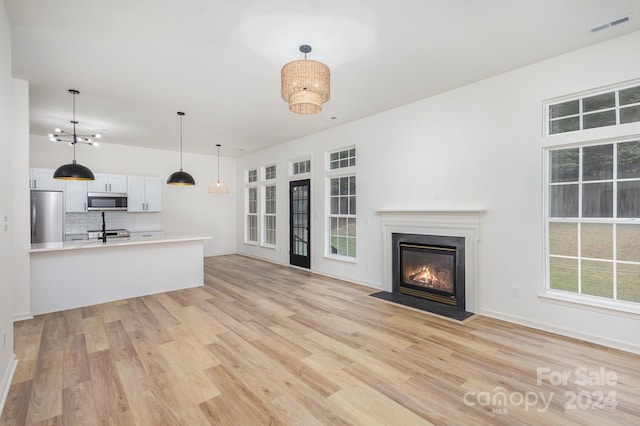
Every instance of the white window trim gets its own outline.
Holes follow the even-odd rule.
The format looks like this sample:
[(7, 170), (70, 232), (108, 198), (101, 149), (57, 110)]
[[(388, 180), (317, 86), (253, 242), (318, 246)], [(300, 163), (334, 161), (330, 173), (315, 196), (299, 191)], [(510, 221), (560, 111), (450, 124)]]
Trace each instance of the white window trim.
[[(357, 254), (359, 251), (357, 247), (359, 239), (358, 236), (358, 231), (356, 231), (356, 257), (345, 256), (331, 253), (330, 244), (330, 211), (331, 207), (330, 182), (332, 178), (348, 176), (356, 176), (356, 189), (358, 184), (357, 169), (357, 148), (355, 144), (327, 151), (324, 156), (325, 164), (325, 192), (324, 196), (325, 204), (324, 225), (325, 223), (324, 238), (324, 251), (323, 258), (348, 263), (357, 264)], [(330, 158), (332, 153), (340, 152), (352, 149), (356, 149), (356, 165), (342, 168), (330, 169)], [(358, 214), (355, 215), (356, 223), (356, 229), (358, 229)], [(356, 200), (358, 198), (356, 194)]]
[[(349, 146), (343, 147), (326, 152), (324, 157), (325, 159), (325, 164), (324, 168), (327, 174), (334, 172), (338, 174), (338, 175), (343, 173), (347, 170), (356, 170), (358, 162), (357, 159), (357, 149), (356, 145), (351, 145)], [(348, 150), (356, 149), (356, 166), (350, 166), (342, 168), (331, 169), (330, 166), (331, 161), (330, 158), (331, 154)]]
[(625, 302), (603, 298), (599, 298), (596, 296), (586, 296), (558, 290), (547, 290), (537, 295), (541, 300), (547, 302), (577, 308), (636, 319), (640, 319), (640, 306), (635, 307), (633, 302)]
[[(259, 211), (261, 212), (260, 217), (260, 225), (259, 229), (260, 233), (260, 246), (266, 248), (272, 249), (276, 249), (278, 240), (277, 235), (278, 230), (277, 227), (277, 196), (277, 186), (275, 183), (275, 178), (264, 182), (266, 182), (261, 187), (261, 200)], [(276, 218), (276, 226), (275, 230), (276, 234), (276, 244), (267, 243), (266, 240), (266, 216), (272, 216)], [(275, 187), (276, 193), (276, 214), (266, 213), (266, 188), (271, 186)]]
[[(244, 200), (245, 207), (244, 208), (244, 244), (253, 246), (257, 246), (258, 244), (259, 226), (257, 218), (258, 211), (254, 214), (249, 212), (249, 190), (253, 188), (257, 188), (256, 182), (252, 182), (246, 185), (245, 189)], [(256, 225), (258, 228), (257, 230), (256, 241), (250, 240), (249, 237), (249, 215), (256, 215)], [(256, 198), (258, 195), (256, 192)], [(258, 203), (258, 199), (255, 201)], [(258, 210), (258, 208), (255, 209)]]
[[(262, 182), (273, 182), (277, 179), (278, 169), (275, 163), (271, 163), (273, 164), (268, 164), (261, 167), (261, 176), (259, 176), (259, 180)], [(275, 167), (276, 173), (276, 177), (271, 178), (267, 178), (266, 175), (266, 169), (270, 167)]]
[[(543, 101), (543, 116), (542, 137), (550, 139), (546, 143), (548, 144), (555, 139), (557, 144), (569, 143), (572, 141), (578, 143), (585, 140), (585, 134), (592, 134), (594, 139), (600, 139), (608, 137), (618, 137), (632, 133), (640, 133), (640, 122), (627, 123), (622, 125), (615, 125), (599, 127), (555, 134), (550, 134), (549, 122), (550, 124), (549, 107), (552, 105), (573, 100), (579, 100), (586, 97), (595, 96), (609, 92), (622, 90), (640, 85), (640, 79), (636, 79), (600, 87), (596, 89), (587, 90), (571, 94), (549, 99)], [(617, 105), (615, 109), (620, 109)]]
[[(302, 156), (304, 157), (299, 157), (288, 160), (288, 171), (289, 181), (294, 181), (299, 180), (310, 179), (312, 174), (313, 161), (311, 156)], [(304, 161), (310, 161), (310, 168), (309, 172), (296, 174), (293, 173), (293, 163), (303, 162)]]
[[(258, 169), (255, 167), (247, 169), (245, 171), (244, 181), (246, 185), (253, 185), (257, 184), (258, 178)], [(255, 171), (256, 173), (256, 181), (249, 181), (249, 175), (251, 171)]]
[[(543, 258), (543, 267), (544, 277), (541, 291), (538, 296), (541, 300), (562, 305), (633, 318), (640, 318), (640, 303), (623, 301), (596, 296), (581, 294), (549, 288), (550, 281), (549, 224), (549, 207), (550, 169), (549, 152), (555, 149), (593, 146), (614, 143), (630, 142), (640, 140), (640, 134), (627, 135), (623, 137), (614, 137), (597, 140), (586, 139), (583, 131), (577, 131), (582, 137), (582, 141), (569, 144), (545, 146), (542, 151), (543, 155), (543, 174), (542, 209), (544, 228), (543, 243), (544, 247)], [(621, 218), (599, 220), (598, 218), (590, 218), (586, 220), (582, 218), (573, 218), (565, 220), (569, 222), (612, 223), (634, 223), (638, 220)], [(553, 222), (562, 222), (562, 218), (554, 218)], [(610, 128), (619, 126), (607, 126)]]

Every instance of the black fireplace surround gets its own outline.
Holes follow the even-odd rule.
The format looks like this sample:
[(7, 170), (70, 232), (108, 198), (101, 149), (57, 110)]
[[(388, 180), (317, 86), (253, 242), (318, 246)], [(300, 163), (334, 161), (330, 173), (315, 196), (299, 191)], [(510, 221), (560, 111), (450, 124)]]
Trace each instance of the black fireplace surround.
[(379, 292), (371, 295), (375, 297), (441, 315), (458, 320), (465, 320), (474, 314), (465, 311), (465, 238), (461, 237), (417, 234), (392, 233), (392, 292)]
[[(464, 237), (392, 233), (392, 271), (393, 275), (392, 292), (398, 294), (404, 294), (416, 297), (420, 297), (440, 303), (454, 306), (458, 309), (465, 311), (465, 241)], [(402, 259), (416, 252), (424, 252), (424, 257), (430, 257), (433, 252), (432, 261), (437, 263), (443, 257), (442, 264), (450, 262), (453, 270), (447, 272), (452, 275), (451, 289), (441, 289), (425, 286), (415, 285), (403, 277), (407, 273), (402, 269), (407, 267), (407, 262)], [(444, 265), (442, 269), (447, 269)]]

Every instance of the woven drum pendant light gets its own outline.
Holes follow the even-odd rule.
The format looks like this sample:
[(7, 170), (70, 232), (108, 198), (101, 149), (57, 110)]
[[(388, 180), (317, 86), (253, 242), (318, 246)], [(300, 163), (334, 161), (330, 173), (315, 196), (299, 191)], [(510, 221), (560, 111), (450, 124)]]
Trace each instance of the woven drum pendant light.
[(300, 114), (314, 114), (322, 111), (323, 104), (329, 100), (330, 96), (330, 70), (326, 65), (320, 62), (311, 60), (307, 60), (306, 55), (312, 50), (310, 46), (306, 45), (302, 45), (299, 49), (305, 55), (304, 59), (291, 62), (284, 65), (281, 71), (281, 95), (283, 100), (289, 104), (289, 108), (292, 112)]

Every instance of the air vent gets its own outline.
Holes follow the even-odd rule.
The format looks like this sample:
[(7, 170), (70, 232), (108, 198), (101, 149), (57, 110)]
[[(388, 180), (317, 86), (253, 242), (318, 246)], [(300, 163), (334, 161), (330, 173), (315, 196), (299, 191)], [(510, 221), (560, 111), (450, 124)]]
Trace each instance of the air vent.
[(599, 25), (590, 29), (591, 34), (592, 33), (594, 33), (610, 28), (610, 24), (606, 23)]
[(630, 21), (630, 16), (626, 16), (610, 22), (611, 27), (612, 26), (614, 26), (625, 23)]
[(596, 33), (625, 23), (630, 22), (632, 14), (627, 15), (613, 20), (612, 21), (600, 24), (593, 27), (588, 31), (591, 33)]

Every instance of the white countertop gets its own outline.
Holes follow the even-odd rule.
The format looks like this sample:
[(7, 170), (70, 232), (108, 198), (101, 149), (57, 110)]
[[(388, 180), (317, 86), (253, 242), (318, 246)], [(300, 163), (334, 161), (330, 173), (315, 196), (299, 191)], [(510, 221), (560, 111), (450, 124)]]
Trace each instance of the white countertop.
[(160, 236), (158, 237), (139, 239), (116, 239), (108, 240), (105, 244), (100, 240), (88, 240), (74, 241), (31, 244), (30, 253), (57, 251), (66, 250), (95, 249), (111, 247), (150, 244), (169, 243), (176, 242), (206, 240), (212, 238), (209, 236)]

